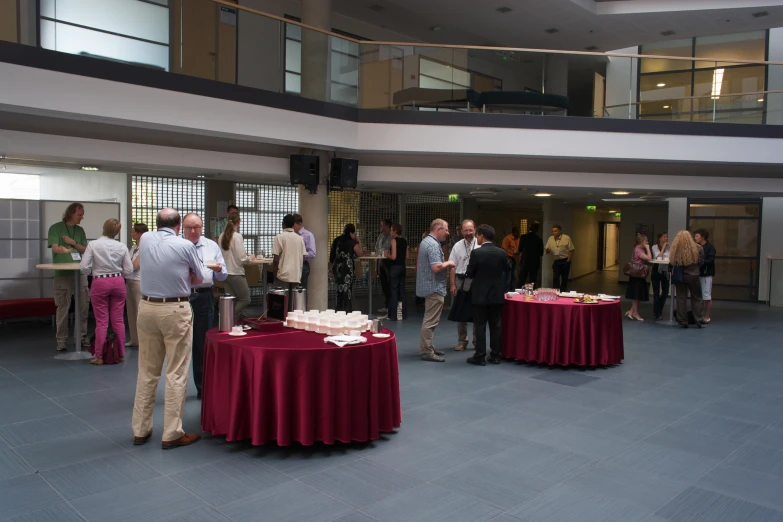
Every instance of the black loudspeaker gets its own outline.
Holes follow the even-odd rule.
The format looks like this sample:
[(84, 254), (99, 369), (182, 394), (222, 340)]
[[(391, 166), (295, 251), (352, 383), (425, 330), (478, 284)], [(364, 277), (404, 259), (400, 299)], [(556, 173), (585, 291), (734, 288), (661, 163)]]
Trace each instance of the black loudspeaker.
[(357, 188), (358, 174), (358, 160), (346, 158), (333, 158), (332, 161), (330, 177), (330, 186), (333, 188), (349, 188), (353, 189)]
[(290, 155), (290, 180), (292, 185), (304, 185), (311, 190), (315, 189), (319, 183), (319, 174), (320, 158), (316, 155)]

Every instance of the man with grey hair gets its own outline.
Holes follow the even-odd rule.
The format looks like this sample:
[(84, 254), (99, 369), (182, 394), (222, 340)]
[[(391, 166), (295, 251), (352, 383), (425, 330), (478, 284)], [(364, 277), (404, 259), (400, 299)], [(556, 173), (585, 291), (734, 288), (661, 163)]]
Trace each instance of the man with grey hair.
[(139, 249), (142, 297), (138, 313), (139, 352), (137, 385), (132, 420), (135, 445), (145, 444), (152, 435), (153, 410), (157, 387), (164, 362), (166, 362), (166, 381), (164, 422), (162, 438), (163, 450), (192, 444), (200, 440), (200, 435), (184, 433), (182, 420), (192, 348), (193, 314), (189, 301), (192, 285), (199, 285), (209, 277), (193, 243), (180, 237), (181, 217), (175, 209), (165, 208), (158, 213), (156, 221), (157, 230), (143, 234)]
[(436, 219), (431, 223), (429, 235), (421, 241), (418, 252), (418, 265), (416, 281), (416, 295), (425, 299), (425, 312), (421, 330), (420, 345), (420, 356), (424, 361), (445, 362), (444, 352), (437, 350), (433, 345), (434, 330), (439, 323), (447, 290), (447, 279), (448, 271), (455, 266), (454, 260), (444, 261), (444, 254), (441, 245), (447, 238), (449, 233), (447, 221), (440, 219)]
[[(470, 280), (466, 280), (466, 271), (473, 251), (477, 245), (477, 241), (475, 235), (475, 225), (473, 221), (469, 219), (465, 219), (461, 225), (461, 234), (463, 239), (457, 242), (450, 253), (449, 260), (455, 262), (455, 270), (450, 272), (451, 293), (453, 297), (457, 296), (460, 290), (467, 292), (470, 290)], [(463, 322), (457, 321), (458, 342), (453, 350), (460, 351), (464, 350), (469, 346), (467, 322)], [(475, 325), (472, 339), (474, 348), (476, 343)], [(452, 313), (455, 313), (454, 305), (452, 305)]]

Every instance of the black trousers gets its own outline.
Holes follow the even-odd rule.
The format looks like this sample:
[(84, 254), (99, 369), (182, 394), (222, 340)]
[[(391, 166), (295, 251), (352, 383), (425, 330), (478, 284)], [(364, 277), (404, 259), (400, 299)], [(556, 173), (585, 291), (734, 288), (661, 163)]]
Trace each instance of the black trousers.
[(388, 311), (388, 316), (390, 320), (397, 320), (397, 303), (402, 301), (402, 319), (407, 319), (407, 298), (405, 289), (406, 275), (406, 267), (402, 265), (392, 265), (390, 268), (390, 298), (387, 305)]
[(194, 382), (199, 393), (202, 391), (203, 368), (204, 350), (207, 331), (213, 326), (214, 320), (214, 300), (212, 291), (210, 288), (208, 292), (195, 293), (191, 293), (189, 300), (193, 312), (192, 362)]
[(539, 268), (539, 263), (537, 259), (535, 264), (531, 263), (529, 264), (523, 263), (520, 268), (518, 288), (521, 288), (527, 281), (529, 275), (529, 281), (535, 285), (537, 279)]
[(390, 265), (388, 261), (382, 260), (379, 271), (379, 276), (384, 297), (384, 303), (388, 303), (390, 297), (390, 282), (389, 271)]
[(300, 285), (302, 288), (307, 289), (307, 285), (310, 272), (310, 267), (309, 262), (305, 260), (303, 263), (302, 275), (301, 276)]
[(501, 315), (502, 305), (477, 305), (473, 304), (472, 309), (475, 337), (476, 337), (475, 352), (475, 357), (483, 359), (486, 357), (487, 349), (487, 334), (486, 336), (487, 324), (489, 327), (489, 335), (490, 341), (491, 357), (496, 358), (501, 358)]
[(553, 270), (553, 287), (560, 290), (562, 292), (566, 292), (568, 286), (571, 263), (566, 260), (568, 259), (558, 259), (554, 261), (552, 268)]

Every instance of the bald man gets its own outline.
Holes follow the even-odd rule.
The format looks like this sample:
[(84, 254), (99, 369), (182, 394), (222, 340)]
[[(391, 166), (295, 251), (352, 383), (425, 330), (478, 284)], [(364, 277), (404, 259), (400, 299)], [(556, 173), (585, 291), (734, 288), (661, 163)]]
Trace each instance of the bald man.
[(164, 450), (192, 444), (200, 440), (200, 435), (184, 433), (182, 421), (192, 347), (193, 314), (189, 301), (192, 285), (197, 285), (208, 278), (207, 269), (199, 258), (196, 248), (192, 242), (180, 237), (181, 217), (173, 208), (160, 210), (157, 216), (157, 230), (143, 234), (139, 251), (142, 296), (137, 321), (139, 345), (137, 386), (132, 421), (135, 445), (145, 444), (152, 435), (153, 410), (157, 387), (165, 360), (166, 366), (165, 406), (162, 445)]

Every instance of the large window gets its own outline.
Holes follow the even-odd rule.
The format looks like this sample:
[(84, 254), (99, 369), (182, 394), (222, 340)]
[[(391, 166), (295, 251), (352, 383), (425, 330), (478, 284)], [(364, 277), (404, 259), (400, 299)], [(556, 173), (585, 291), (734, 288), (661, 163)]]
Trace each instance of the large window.
[(40, 0), (40, 35), (42, 47), (57, 51), (159, 69), (168, 70), (169, 58), (169, 15), (168, 0)]
[(299, 208), (298, 188), (291, 186), (267, 185), (244, 183), (236, 183), (235, 188), (235, 199), (241, 217), (240, 230), (244, 240), (246, 251), (252, 254), (262, 254), (271, 255), (274, 236), (281, 232), (282, 220), (285, 215), (297, 213)]
[(183, 218), (187, 213), (194, 212), (205, 218), (205, 181), (197, 179), (172, 178), (153, 176), (133, 175), (131, 182), (131, 211), (132, 223), (145, 223), (153, 231), (156, 227), (156, 218), (158, 211), (164, 208), (175, 208)]
[(716, 274), (713, 287), (713, 299), (721, 299), (756, 301), (758, 293), (759, 242), (761, 226), (761, 202), (755, 201), (730, 203), (689, 200), (689, 230), (706, 229), (709, 233), (709, 241), (716, 247)]
[[(763, 123), (766, 82), (766, 66), (720, 61), (698, 61), (643, 58), (640, 65), (639, 90), (639, 118), (646, 119), (693, 121), (720, 121), (738, 123)], [(684, 57), (715, 58), (765, 61), (767, 45), (767, 31), (757, 32), (678, 40), (643, 46), (639, 54)]]

